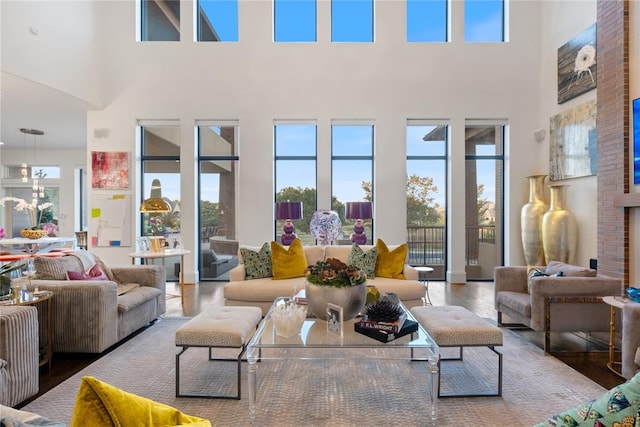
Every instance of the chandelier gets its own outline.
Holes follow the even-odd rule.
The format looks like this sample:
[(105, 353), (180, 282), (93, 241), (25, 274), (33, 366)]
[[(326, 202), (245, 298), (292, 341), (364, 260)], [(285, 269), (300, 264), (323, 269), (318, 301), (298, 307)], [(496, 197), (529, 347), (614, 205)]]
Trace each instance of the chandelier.
[[(36, 141), (37, 136), (41, 136), (44, 135), (44, 131), (36, 129), (30, 128), (22, 128), (18, 129), (24, 134), (23, 140), (24, 156), (24, 160), (21, 166), (21, 174), (22, 182), (27, 183), (29, 177), (27, 164), (26, 159), (27, 154), (26, 143), (26, 135), (29, 134), (34, 136), (34, 161), (35, 159), (35, 153), (37, 152)], [(32, 198), (36, 200), (40, 197), (44, 197), (44, 186), (40, 186), (39, 183), (38, 178), (34, 178), (32, 185)]]

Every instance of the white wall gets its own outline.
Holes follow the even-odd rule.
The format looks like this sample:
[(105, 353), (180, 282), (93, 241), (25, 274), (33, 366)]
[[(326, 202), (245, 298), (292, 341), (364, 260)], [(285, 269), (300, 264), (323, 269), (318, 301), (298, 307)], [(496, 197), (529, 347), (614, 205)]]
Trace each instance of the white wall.
[[(539, 3), (518, 1), (511, 4), (510, 43), (500, 44), (465, 44), (462, 40), (462, 3), (454, 1), (452, 15), (453, 41), (448, 44), (405, 44), (405, 2), (376, 1), (376, 44), (330, 44), (330, 2), (318, 2), (318, 42), (313, 44), (274, 44), (271, 40), (271, 3), (263, 1), (240, 1), (239, 43), (192, 43), (192, 24), (186, 17), (191, 15), (192, 2), (182, 1), (181, 42), (135, 43), (134, 2), (111, 2), (104, 6), (104, 28), (109, 29), (105, 49), (105, 109), (87, 114), (89, 150), (102, 148), (132, 150), (135, 142), (134, 128), (136, 119), (181, 119), (184, 144), (192, 144), (195, 119), (238, 119), (240, 127), (240, 163), (238, 237), (243, 244), (258, 244), (272, 238), (272, 216), (255, 213), (273, 211), (272, 128), (274, 119), (316, 119), (318, 124), (318, 181), (319, 207), (329, 206), (330, 186), (329, 140), (331, 119), (371, 119), (376, 125), (375, 171), (377, 208), (375, 213), (376, 235), (394, 244), (404, 240), (405, 170), (404, 145), (407, 118), (450, 119), (453, 144), (463, 143), (464, 119), (486, 119), (507, 120), (511, 140), (507, 152), (508, 181), (513, 183), (507, 197), (508, 231), (518, 238), (507, 243), (507, 263), (519, 263), (522, 258), (519, 237), (519, 211), (527, 196), (525, 176), (538, 172), (546, 165), (544, 148), (534, 142), (533, 130), (539, 127), (539, 43), (530, 36), (540, 31)], [(182, 158), (183, 198), (194, 198), (184, 191), (192, 189), (196, 163)], [(464, 181), (456, 182), (451, 191), (451, 205), (463, 206)], [(93, 140), (92, 128), (106, 127), (112, 130), (107, 140)], [(464, 281), (464, 264), (451, 265), (453, 281)], [(184, 199), (181, 215), (194, 216), (195, 205)], [(101, 257), (124, 257), (127, 250), (110, 248)], [(194, 244), (195, 236), (182, 235), (186, 244)], [(452, 247), (456, 254), (465, 253), (462, 247)], [(458, 157), (465, 151), (452, 147)], [(192, 269), (186, 267), (187, 281)], [(456, 235), (464, 229), (457, 226)]]
[(1, 50), (2, 70), (59, 90), (94, 105), (102, 106), (102, 88), (101, 84), (103, 67), (100, 46), (101, 29), (100, 10), (101, 1), (25, 1), (3, 0), (1, 5), (2, 17), (2, 37)]
[[(182, 127), (182, 217), (196, 219), (194, 124), (196, 119), (238, 119), (240, 126), (240, 161), (238, 237), (243, 244), (257, 244), (272, 238), (272, 217), (255, 213), (272, 211), (273, 194), (272, 129), (273, 119), (316, 119), (318, 124), (318, 181), (319, 207), (328, 206), (330, 191), (329, 137), (331, 119), (367, 119), (375, 121), (376, 235), (396, 244), (404, 234), (404, 212), (389, 207), (404, 206), (405, 163), (404, 154), (405, 125), (408, 118), (449, 120), (453, 145), (451, 149), (454, 171), (462, 170), (461, 145), (465, 119), (496, 119), (508, 122), (507, 166), (505, 212), (506, 235), (505, 264), (522, 264), (519, 212), (528, 197), (526, 175), (548, 172), (548, 118), (596, 95), (594, 90), (562, 105), (556, 105), (556, 49), (596, 20), (596, 1), (510, 1), (509, 44), (465, 44), (462, 40), (462, 2), (452, 2), (452, 42), (447, 44), (404, 44), (404, 3), (400, 1), (376, 1), (376, 44), (330, 44), (330, 2), (318, 1), (318, 43), (308, 44), (275, 44), (271, 42), (271, 2), (240, 0), (240, 41), (236, 43), (192, 43), (191, 2), (182, 1), (181, 42), (135, 43), (135, 1), (89, 2), (101, 11), (97, 27), (104, 29), (104, 45), (99, 54), (81, 48), (74, 58), (84, 58), (103, 69), (104, 110), (88, 112), (86, 164), (91, 150), (123, 150), (136, 152), (135, 127), (137, 119), (179, 119)], [(583, 264), (596, 255), (595, 177), (570, 180), (569, 205), (578, 217), (580, 237), (579, 262)], [(455, 257), (449, 276), (453, 281), (464, 280), (460, 227), (453, 227), (451, 254)], [(8, 63), (17, 73), (28, 74), (28, 67), (20, 62), (17, 48), (23, 39), (3, 39), (3, 63), (9, 51), (12, 62)], [(44, 66), (39, 79), (50, 79), (53, 86), (71, 93), (82, 93), (59, 77), (58, 69), (65, 61), (52, 60), (53, 78)], [(464, 182), (453, 179), (450, 206), (459, 206), (449, 217), (460, 222), (464, 197)], [(96, 248), (96, 252), (110, 263), (127, 263), (129, 248)], [(636, 98), (640, 90), (633, 82), (638, 73), (638, 46), (632, 44), (632, 92)], [(71, 51), (59, 47), (70, 45), (70, 33), (50, 48), (59, 57)], [(194, 281), (195, 256), (186, 259), (186, 281)], [(187, 226), (183, 231), (184, 244), (195, 248), (196, 235)], [(632, 2), (632, 30), (639, 27), (640, 9)], [(543, 143), (534, 142), (533, 130), (547, 128), (547, 137)], [(95, 128), (109, 128), (109, 138), (97, 140), (92, 136)], [(21, 23), (41, 14), (28, 7), (28, 14), (21, 13)], [(636, 211), (633, 239), (640, 241)], [(102, 95), (86, 92), (80, 97), (95, 100)], [(130, 215), (138, 219), (135, 205)], [(135, 201), (141, 196), (132, 189)], [(8, 8), (3, 4), (3, 21)]]
[[(538, 144), (544, 156), (541, 172), (549, 174), (549, 142), (550, 118), (556, 115), (569, 110), (592, 99), (596, 99), (597, 89), (592, 90), (562, 104), (557, 103), (557, 49), (597, 21), (597, 1), (580, 1), (548, 1), (540, 2), (542, 6), (541, 54), (539, 71), (541, 76), (540, 99), (540, 120), (539, 127), (546, 130), (546, 136), (543, 142)], [(597, 176), (592, 176), (554, 182), (571, 185), (567, 190), (567, 208), (575, 214), (578, 225), (578, 250), (575, 263), (587, 266), (590, 258), (597, 258), (597, 218), (596, 214), (597, 196)]]

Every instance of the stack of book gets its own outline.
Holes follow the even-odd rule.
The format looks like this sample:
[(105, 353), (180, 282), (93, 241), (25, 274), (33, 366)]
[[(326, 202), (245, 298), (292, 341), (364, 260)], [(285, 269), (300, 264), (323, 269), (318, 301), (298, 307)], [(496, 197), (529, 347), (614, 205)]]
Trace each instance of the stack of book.
[(368, 336), (382, 342), (388, 342), (417, 331), (418, 329), (418, 323), (407, 319), (406, 313), (402, 313), (398, 320), (391, 322), (381, 322), (365, 319), (363, 319), (355, 323), (355, 331)]

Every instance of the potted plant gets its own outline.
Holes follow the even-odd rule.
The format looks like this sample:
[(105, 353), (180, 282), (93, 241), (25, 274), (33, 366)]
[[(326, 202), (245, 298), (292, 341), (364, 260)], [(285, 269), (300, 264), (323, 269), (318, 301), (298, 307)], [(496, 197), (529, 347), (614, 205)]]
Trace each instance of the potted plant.
[(5, 296), (11, 293), (11, 278), (10, 274), (15, 271), (24, 268), (24, 262), (13, 261), (6, 264), (0, 266), (0, 296)]
[(363, 271), (354, 266), (350, 266), (335, 258), (329, 258), (325, 261), (318, 261), (314, 266), (308, 266), (305, 272), (306, 281), (305, 286), (305, 295), (310, 313), (321, 319), (326, 320), (327, 303), (331, 303), (342, 307), (344, 321), (353, 318), (362, 311), (366, 298), (366, 276)]

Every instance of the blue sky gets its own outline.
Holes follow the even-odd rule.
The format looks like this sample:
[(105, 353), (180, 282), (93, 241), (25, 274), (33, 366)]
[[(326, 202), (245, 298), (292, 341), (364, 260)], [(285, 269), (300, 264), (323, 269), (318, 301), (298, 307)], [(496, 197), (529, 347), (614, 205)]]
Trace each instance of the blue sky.
[[(374, 0), (332, 0), (331, 5), (331, 37), (333, 42), (372, 42), (374, 33), (375, 4)], [(316, 0), (274, 0), (274, 40), (281, 42), (317, 42), (317, 7)], [(407, 7), (406, 26), (407, 42), (445, 42), (447, 33), (447, 0), (406, 0)], [(501, 41), (503, 37), (502, 17), (503, 13), (503, 0), (466, 0), (464, 4), (465, 28), (465, 41), (471, 42), (482, 41)], [(199, 4), (216, 30), (222, 41), (239, 41), (238, 24), (240, 19), (237, 0), (199, 0)]]

